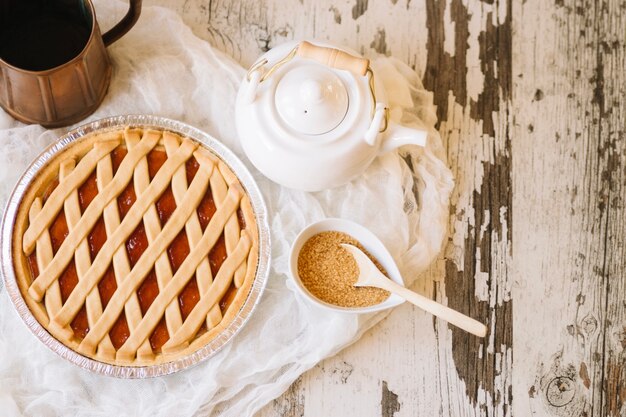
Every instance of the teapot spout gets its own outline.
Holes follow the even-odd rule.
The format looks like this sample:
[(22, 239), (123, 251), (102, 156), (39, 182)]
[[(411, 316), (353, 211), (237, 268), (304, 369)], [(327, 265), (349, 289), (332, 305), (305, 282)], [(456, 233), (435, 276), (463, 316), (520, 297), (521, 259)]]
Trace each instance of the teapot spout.
[(388, 128), (384, 133), (384, 135), (380, 150), (381, 154), (394, 150), (405, 145), (413, 145), (425, 147), (428, 133), (424, 130), (420, 130), (406, 127), (390, 121)]

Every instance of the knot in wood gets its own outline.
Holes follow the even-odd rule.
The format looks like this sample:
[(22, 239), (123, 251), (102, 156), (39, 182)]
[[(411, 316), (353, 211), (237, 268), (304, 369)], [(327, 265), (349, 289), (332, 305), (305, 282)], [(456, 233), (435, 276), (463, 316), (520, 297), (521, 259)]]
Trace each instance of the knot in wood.
[(546, 394), (549, 404), (555, 407), (562, 407), (570, 403), (574, 399), (576, 391), (576, 387), (572, 378), (566, 377), (556, 377), (548, 385)]
[(590, 313), (584, 317), (581, 323), (583, 328), (584, 332), (588, 335), (592, 334), (597, 328), (598, 326), (598, 322), (596, 318)]

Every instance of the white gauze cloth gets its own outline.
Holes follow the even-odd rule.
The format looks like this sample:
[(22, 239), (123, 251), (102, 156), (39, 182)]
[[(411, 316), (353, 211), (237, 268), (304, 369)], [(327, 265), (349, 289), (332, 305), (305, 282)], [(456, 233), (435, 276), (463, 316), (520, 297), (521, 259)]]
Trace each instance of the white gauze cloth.
[[(290, 245), (299, 231), (310, 223), (328, 217), (343, 217), (365, 225), (380, 238), (394, 257), (407, 281), (413, 279), (433, 261), (442, 247), (447, 225), (449, 197), (453, 186), (452, 175), (445, 162), (445, 154), (440, 137), (434, 127), (436, 119), (431, 93), (425, 91), (416, 73), (399, 61), (387, 58), (374, 59), (373, 68), (387, 90), (394, 119), (406, 125), (425, 128), (430, 132), (426, 149), (411, 147), (378, 158), (362, 177), (343, 187), (317, 193), (308, 193), (286, 189), (264, 178), (249, 162), (243, 153), (236, 134), (234, 108), (236, 93), (245, 71), (241, 66), (194, 35), (175, 13), (163, 8), (150, 7), (144, 9), (137, 25), (124, 37), (109, 48), (115, 66), (110, 90), (98, 111), (83, 122), (120, 114), (152, 114), (180, 120), (208, 132), (232, 149), (246, 164), (258, 182), (269, 210), (272, 245), (272, 267), (266, 290), (252, 317), (243, 330), (218, 354), (195, 367), (169, 376), (145, 380), (121, 380), (90, 373), (58, 357), (33, 336), (15, 312), (5, 290), (0, 289), (0, 414), (4, 417), (24, 415), (42, 417), (68, 415), (77, 416), (251, 416), (264, 405), (284, 392), (297, 377), (323, 359), (339, 352), (385, 316), (385, 312), (369, 315), (340, 315), (322, 311), (299, 298), (288, 275), (287, 261)], [(14, 184), (30, 162), (48, 145), (69, 129), (47, 130), (39, 126), (27, 126), (17, 122), (0, 109), (0, 203), (3, 208)], [(101, 25), (104, 29), (125, 13), (127, 2), (102, 1), (97, 4)]]

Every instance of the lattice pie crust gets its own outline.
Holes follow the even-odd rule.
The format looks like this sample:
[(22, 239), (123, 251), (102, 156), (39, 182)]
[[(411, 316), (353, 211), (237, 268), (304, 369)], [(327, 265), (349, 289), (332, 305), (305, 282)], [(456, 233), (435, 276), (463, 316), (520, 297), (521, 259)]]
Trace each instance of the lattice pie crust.
[(26, 193), (19, 208), (13, 235), (14, 266), (21, 292), (35, 317), (56, 339), (81, 354), (106, 363), (141, 366), (170, 361), (189, 354), (208, 343), (230, 323), (245, 301), (254, 279), (258, 257), (258, 231), (249, 199), (237, 178), (225, 163), (197, 142), (170, 132), (128, 128), (121, 130), (96, 134), (76, 142), (57, 155), (39, 172)]

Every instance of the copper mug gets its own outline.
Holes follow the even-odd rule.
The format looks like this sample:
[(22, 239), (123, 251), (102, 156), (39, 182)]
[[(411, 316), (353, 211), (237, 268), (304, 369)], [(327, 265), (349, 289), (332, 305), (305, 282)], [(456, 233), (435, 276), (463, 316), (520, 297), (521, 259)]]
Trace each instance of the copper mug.
[(65, 126), (80, 121), (95, 111), (105, 96), (109, 85), (112, 69), (106, 47), (124, 35), (136, 22), (140, 14), (142, 0), (130, 0), (130, 7), (125, 17), (102, 36), (96, 19), (94, 7), (91, 0), (0, 0), (0, 105), (5, 111), (16, 119), (26, 123), (35, 123), (47, 127)]

